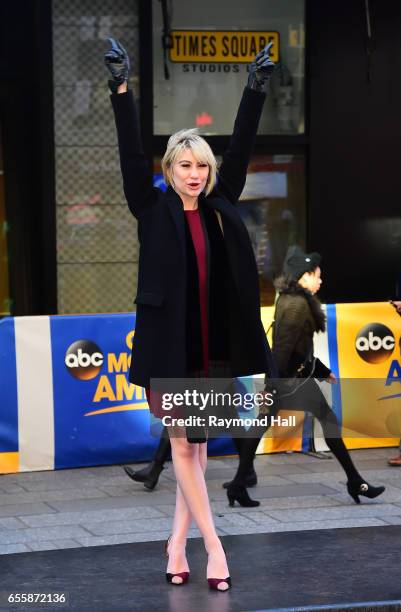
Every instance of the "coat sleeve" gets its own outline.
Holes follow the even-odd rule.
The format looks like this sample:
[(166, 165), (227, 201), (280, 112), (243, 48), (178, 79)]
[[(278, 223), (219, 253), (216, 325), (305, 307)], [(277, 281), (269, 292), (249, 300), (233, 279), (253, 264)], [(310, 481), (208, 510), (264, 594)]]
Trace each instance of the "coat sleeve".
[(228, 147), (223, 156), (223, 160), (218, 173), (218, 183), (216, 189), (226, 198), (233, 203), (237, 202), (241, 194), (245, 184), (248, 164), (250, 159), (266, 94), (252, 90), (245, 86), (237, 114), (232, 135), (230, 139)]
[(288, 367), (289, 362), (299, 339), (303, 331), (304, 325), (308, 312), (308, 307), (304, 300), (298, 299), (287, 306), (285, 312), (285, 316), (281, 317), (279, 324), (275, 323), (273, 342), (273, 355), (277, 364), (280, 376), (289, 376)]
[(135, 217), (139, 217), (141, 213), (157, 200), (157, 190), (153, 185), (153, 177), (142, 148), (138, 118), (132, 90), (123, 93), (110, 95), (116, 123), (120, 161), (125, 196), (130, 210)]

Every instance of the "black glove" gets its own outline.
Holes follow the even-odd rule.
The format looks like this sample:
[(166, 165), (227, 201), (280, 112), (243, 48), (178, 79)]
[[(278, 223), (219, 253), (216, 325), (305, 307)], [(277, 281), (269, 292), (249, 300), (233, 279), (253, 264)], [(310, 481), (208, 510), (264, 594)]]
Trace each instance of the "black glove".
[(269, 57), (269, 50), (273, 44), (271, 41), (255, 58), (250, 67), (248, 79), (248, 87), (256, 91), (265, 92), (266, 90), (268, 80), (275, 68), (275, 65)]
[(106, 67), (111, 72), (112, 79), (108, 81), (109, 88), (113, 93), (117, 93), (117, 87), (127, 81), (130, 69), (130, 63), (128, 55), (123, 46), (116, 40), (112, 38), (107, 38), (111, 45), (111, 49), (105, 54), (104, 59)]

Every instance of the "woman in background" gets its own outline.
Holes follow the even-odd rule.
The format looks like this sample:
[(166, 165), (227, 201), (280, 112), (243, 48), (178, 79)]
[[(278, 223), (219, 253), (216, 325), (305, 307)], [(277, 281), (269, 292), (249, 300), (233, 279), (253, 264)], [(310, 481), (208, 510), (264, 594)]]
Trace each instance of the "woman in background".
[[(374, 498), (384, 492), (385, 486), (375, 487), (367, 483), (358, 472), (342, 439), (337, 417), (327, 402), (315, 379), (333, 384), (337, 382), (335, 374), (314, 355), (313, 339), (315, 332), (324, 332), (326, 328), (324, 313), (316, 296), (322, 283), (320, 263), (321, 258), (318, 253), (305, 254), (297, 245), (289, 248), (284, 265), (283, 275), (274, 282), (279, 295), (276, 303), (273, 330), (273, 354), (280, 378), (277, 382), (280, 408), (298, 411), (307, 411), (318, 419), (322, 427), (326, 443), (347, 474), (347, 490), (356, 503), (360, 503), (359, 496)], [(231, 506), (245, 488), (244, 476), (250, 472), (258, 444), (264, 432), (260, 432), (254, 439), (243, 440), (240, 453), (240, 461), (236, 476), (226, 489)], [(241, 505), (260, 505), (257, 501), (251, 500)]]

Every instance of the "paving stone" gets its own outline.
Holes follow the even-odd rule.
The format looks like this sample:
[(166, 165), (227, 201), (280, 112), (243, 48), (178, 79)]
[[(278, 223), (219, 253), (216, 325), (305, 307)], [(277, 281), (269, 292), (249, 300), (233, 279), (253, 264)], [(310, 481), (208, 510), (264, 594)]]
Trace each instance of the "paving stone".
[(54, 502), (49, 503), (53, 509), (62, 512), (94, 510), (99, 509), (100, 505), (103, 509), (112, 508), (119, 508), (141, 506), (149, 506), (150, 503), (156, 507), (160, 505), (175, 503), (175, 494), (160, 494), (148, 492), (146, 493), (141, 493), (129, 496), (119, 497), (106, 497), (101, 500), (77, 500)]
[[(363, 469), (363, 477), (369, 480), (378, 479), (382, 479), (391, 480), (400, 484), (401, 486), (401, 470), (397, 470), (390, 467), (383, 466), (383, 469)], [(362, 470), (362, 466), (360, 469)]]
[(316, 463), (312, 463), (308, 464), (308, 473), (314, 473), (323, 474), (328, 473), (332, 474), (333, 473), (343, 474), (344, 473), (341, 467), (337, 461), (333, 460), (317, 459)]
[(22, 503), (20, 504), (31, 503), (37, 501), (48, 502), (52, 501), (69, 500), (95, 499), (100, 498), (106, 498), (107, 494), (97, 489), (75, 489), (69, 490), (54, 490), (42, 492), (30, 492), (0, 496), (0, 506)]
[(284, 476), (288, 474), (294, 475), (304, 473), (308, 473), (310, 464), (301, 466), (297, 464), (270, 464), (266, 462), (262, 465), (256, 460), (254, 464), (257, 474), (262, 476), (264, 473), (266, 476), (277, 475)]
[(16, 544), (0, 544), (0, 555), (12, 554), (17, 553), (23, 553), (30, 552), (30, 549), (24, 544), (18, 543)]
[[(245, 511), (246, 510), (247, 514), (256, 512), (263, 508), (263, 511), (282, 509), (303, 508), (328, 507), (342, 506), (345, 502), (336, 499), (336, 496), (327, 495), (298, 497), (288, 497), (267, 499), (259, 500), (257, 492), (257, 488), (249, 490), (251, 497), (261, 501), (261, 506), (254, 508), (241, 508), (238, 504), (231, 508), (226, 502), (212, 502), (212, 508), (214, 513), (220, 514)], [(175, 508), (171, 505), (171, 512)], [(167, 506), (166, 511), (170, 508)]]
[(171, 518), (174, 514), (175, 506), (174, 502), (169, 504), (165, 504), (159, 505), (158, 504), (157, 509), (165, 515), (167, 516), (171, 516)]
[[(258, 487), (260, 488), (270, 486), (284, 486), (289, 484), (288, 480), (284, 477), (277, 476), (270, 476), (267, 474), (258, 478)], [(224, 480), (219, 478), (218, 480), (212, 480), (214, 479), (207, 480), (207, 484), (209, 492), (212, 490), (218, 490), (225, 491), (222, 487)], [(232, 474), (225, 480), (231, 480)]]
[[(169, 536), (171, 532), (167, 530), (163, 532), (149, 532), (135, 533), (111, 535), (102, 537), (98, 536), (88, 536), (78, 537), (77, 540), (82, 546), (94, 546), (111, 545), (124, 543), (128, 543), (152, 541), (165, 541)], [(164, 550), (161, 546), (161, 554), (164, 554)]]
[(233, 456), (235, 457), (225, 458), (227, 457), (220, 458), (216, 458), (208, 457), (208, 466), (211, 469), (226, 468), (227, 465), (230, 465), (230, 460), (236, 462), (238, 461), (238, 456)]
[[(129, 495), (136, 495), (139, 493), (145, 493), (147, 496), (149, 492), (142, 483), (138, 483), (131, 481), (131, 483), (127, 482), (123, 485), (117, 486), (106, 486), (100, 485), (98, 488), (111, 497), (121, 497)], [(175, 494), (176, 488), (176, 482), (168, 481), (164, 480), (158, 482), (157, 490), (153, 494), (157, 495), (160, 494)]]
[(15, 516), (21, 516), (35, 514), (45, 514), (54, 513), (57, 511), (45, 503), (21, 503), (19, 504), (12, 504), (0, 506), (0, 517)]
[(124, 476), (118, 476), (110, 478), (102, 477), (98, 479), (94, 477), (90, 478), (83, 478), (80, 480), (76, 478), (70, 479), (63, 479), (59, 478), (46, 480), (42, 480), (38, 482), (25, 482), (24, 487), (25, 491), (43, 492), (49, 491), (64, 490), (77, 489), (77, 486), (90, 489), (96, 487), (97, 490), (104, 486), (121, 486), (126, 485), (129, 480), (127, 476)]
[(74, 548), (78, 548), (82, 546), (74, 540), (70, 539), (62, 539), (57, 541), (31, 541), (27, 546), (33, 551), (57, 550), (61, 549)]
[(268, 499), (262, 500), (263, 509), (266, 510), (270, 508), (275, 509), (309, 508), (322, 507), (333, 507), (342, 505), (340, 501), (335, 498), (335, 495), (310, 495), (312, 496), (288, 497), (273, 499)]
[(209, 467), (210, 462), (209, 461), (207, 468), (205, 476), (206, 476), (206, 480), (219, 480), (223, 481), (225, 480), (229, 480), (235, 475), (235, 470), (230, 466), (222, 468), (213, 468)]
[[(121, 475), (121, 470), (123, 469), (123, 465), (114, 465), (112, 466), (97, 466), (86, 468), (84, 468), (86, 474), (91, 475), (98, 477), (103, 475), (108, 477), (110, 476), (117, 475), (115, 476)], [(140, 462), (142, 463), (128, 464), (123, 464), (126, 465), (130, 465), (139, 469), (146, 466), (149, 462)]]
[(12, 530), (0, 532), (0, 544), (28, 543), (33, 541), (42, 540), (48, 540), (67, 539), (87, 536), (88, 532), (81, 526), (74, 525), (72, 526), (37, 528), (31, 528), (15, 530)]
[(225, 535), (233, 535), (257, 533), (268, 533), (288, 531), (313, 530), (318, 529), (329, 529), (342, 528), (359, 527), (382, 526), (386, 524), (384, 521), (374, 518), (367, 518), (365, 519), (346, 519), (319, 521), (297, 522), (289, 524), (269, 524), (257, 525), (251, 528), (234, 526), (221, 528), (224, 531)]
[(13, 517), (10, 517), (6, 518), (1, 518), (0, 521), (0, 534), (3, 530), (12, 529), (17, 529), (26, 527), (26, 525), (21, 521), (17, 518)]
[[(280, 497), (294, 497), (312, 495), (326, 495), (336, 493), (336, 490), (325, 485), (316, 483), (302, 485), (290, 484), (282, 486), (276, 486), (268, 487), (259, 486), (251, 491), (254, 491), (253, 495), (259, 500)], [(220, 501), (227, 498), (226, 493), (223, 489), (210, 492), (210, 499), (213, 501)]]
[(318, 460), (315, 456), (298, 452), (288, 452), (283, 453), (279, 453), (260, 455), (256, 455), (256, 461), (261, 463), (277, 465), (292, 465), (290, 464), (302, 465), (314, 462)]
[(383, 518), (387, 515), (395, 515), (399, 514), (399, 508), (390, 504), (377, 503), (375, 504), (363, 504), (357, 505), (353, 503), (352, 505), (336, 507), (324, 508), (295, 509), (287, 510), (272, 510), (268, 512), (269, 516), (283, 522), (317, 521), (328, 519), (340, 519), (370, 517)]
[(91, 525), (109, 521), (126, 520), (134, 521), (138, 519), (151, 518), (163, 518), (165, 515), (158, 509), (148, 506), (141, 506), (131, 508), (98, 510), (82, 512), (61, 512), (43, 515), (25, 516), (20, 520), (26, 525), (33, 527), (38, 527), (64, 525), (79, 524), (87, 523)]
[(377, 470), (386, 469), (391, 471), (391, 467), (387, 465), (388, 456), (384, 458), (357, 457), (355, 460), (358, 464), (363, 474), (366, 469), (372, 470)]
[[(132, 482), (123, 472), (120, 465), (5, 475), (0, 478), (0, 547), (0, 554), (79, 546), (92, 546), (152, 540), (165, 540), (170, 533), (174, 511), (176, 482), (171, 462), (168, 462), (155, 491), (149, 492), (139, 483)], [(379, 499), (371, 500), (362, 497), (362, 504), (357, 506), (345, 490), (346, 477), (336, 460), (319, 459), (314, 456), (297, 453), (280, 453), (257, 456), (255, 463), (259, 485), (249, 490), (250, 496), (261, 501), (261, 505), (255, 508), (229, 507), (225, 491), (220, 485), (233, 476), (238, 464), (238, 456), (209, 459), (207, 475), (208, 485), (216, 527), (218, 534), (256, 533), (310, 529), (395, 524), (401, 524), (401, 472), (386, 466), (387, 457), (394, 451), (387, 449), (359, 449), (352, 452), (353, 458), (367, 480), (373, 484), (386, 484), (386, 491)], [(201, 537), (194, 525), (190, 532), (190, 537)], [(134, 469), (139, 469), (148, 463), (132, 464)]]
[(386, 516), (381, 516), (380, 518), (387, 523), (393, 525), (400, 525), (401, 523), (401, 511), (400, 514), (396, 516), (390, 516), (392, 515)]
[[(241, 527), (252, 527), (255, 522), (251, 518), (251, 516), (247, 516), (241, 513), (225, 513), (223, 517), (215, 517), (216, 523), (218, 520), (220, 526), (224, 525), (222, 524)], [(243, 507), (242, 509), (244, 512), (245, 510)]]
[[(255, 524), (260, 524), (263, 520), (263, 524), (269, 524), (276, 525), (280, 522), (273, 518), (262, 512), (256, 512), (244, 514), (247, 509), (242, 507), (243, 513), (226, 513), (224, 516), (225, 521), (231, 525), (236, 525), (240, 527), (251, 527)], [(220, 525), (224, 528), (222, 524)]]
[(92, 473), (88, 473), (87, 468), (76, 468), (78, 469), (55, 470), (51, 470), (27, 472), (18, 472), (18, 473), (1, 476), (0, 483), (2, 483), (4, 478), (11, 483), (21, 484), (23, 487), (25, 483), (53, 482), (79, 480), (84, 480), (95, 477)]
[(12, 482), (7, 484), (5, 482), (4, 485), (0, 479), (0, 494), (25, 493), (25, 488), (24, 488), (18, 484)]
[[(112, 466), (102, 466), (86, 468), (77, 468), (54, 470), (47, 470), (28, 472), (21, 472), (10, 474), (0, 476), (0, 487), (3, 481), (17, 483), (47, 481), (71, 480), (76, 479), (76, 480), (95, 479), (103, 476), (108, 477), (119, 476), (123, 475), (122, 466), (118, 465)], [(142, 466), (147, 465), (144, 462)]]
[(301, 486), (303, 484), (307, 485), (323, 483), (328, 485), (330, 487), (340, 491), (344, 488), (346, 481), (346, 477), (344, 472), (334, 473), (319, 473), (309, 472), (304, 474), (290, 475), (288, 474), (284, 477), (288, 480)]
[(351, 457), (354, 459), (358, 459), (359, 458), (363, 459), (364, 457), (369, 458), (388, 458), (393, 452), (394, 454), (394, 449), (398, 449), (398, 446), (396, 447), (375, 448), (369, 449), (358, 449), (350, 450)]
[(170, 517), (164, 517), (166, 518), (150, 519), (144, 519), (132, 521), (123, 520), (119, 521), (110, 521), (99, 523), (83, 523), (82, 526), (90, 533), (96, 536), (111, 535), (126, 533), (133, 533), (140, 532), (142, 533), (147, 530), (153, 530), (154, 532), (165, 531), (171, 529), (172, 521)]

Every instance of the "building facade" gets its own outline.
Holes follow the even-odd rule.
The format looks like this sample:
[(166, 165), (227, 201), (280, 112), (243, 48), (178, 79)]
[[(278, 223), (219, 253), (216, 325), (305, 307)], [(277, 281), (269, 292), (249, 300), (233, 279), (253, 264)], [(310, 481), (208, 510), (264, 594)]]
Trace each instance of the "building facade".
[[(138, 103), (145, 154), (154, 171), (154, 182), (163, 188), (160, 163), (169, 134), (185, 127), (196, 127), (208, 140), (219, 159), (227, 145), (251, 58), (270, 40), (277, 68), (269, 84), (268, 95), (239, 208), (250, 234), (259, 270), (262, 304), (269, 305), (274, 301), (273, 277), (279, 273), (288, 245), (296, 243), (322, 253), (324, 278), (322, 297), (327, 301), (375, 301), (395, 298), (401, 265), (401, 224), (398, 203), (401, 175), (397, 168), (397, 146), (401, 131), (398, 115), (400, 85), (387, 61), (391, 52), (393, 66), (401, 63), (397, 29), (401, 22), (401, 10), (397, 3), (371, 1), (368, 16), (364, 8), (341, 0), (334, 6), (302, 0), (249, 0), (247, 4), (207, 0), (203, 4), (172, 0), (29, 0), (1, 6), (0, 81), (0, 312), (18, 315), (123, 312), (132, 310), (137, 278), (138, 250), (135, 219), (130, 215), (123, 195), (115, 131), (103, 59), (109, 35), (121, 40), (131, 59), (130, 84)], [(367, 17), (374, 26), (375, 41), (367, 39)]]

